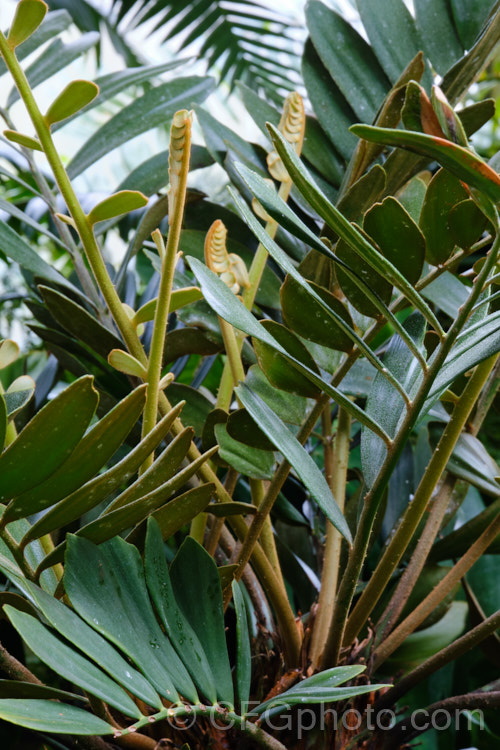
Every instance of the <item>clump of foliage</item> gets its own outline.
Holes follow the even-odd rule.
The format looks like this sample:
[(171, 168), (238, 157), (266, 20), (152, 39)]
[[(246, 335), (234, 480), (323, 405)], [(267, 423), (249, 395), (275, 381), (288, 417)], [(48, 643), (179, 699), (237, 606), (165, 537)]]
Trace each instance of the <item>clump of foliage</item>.
[[(302, 62), (303, 79), (314, 114), (306, 114), (301, 94), (290, 92), (281, 110), (242, 83), (238, 88), (249, 113), (267, 138), (268, 148), (247, 142), (200, 107), (213, 88), (212, 79), (169, 72), (181, 63), (131, 68), (94, 81), (72, 80), (43, 113), (32, 90), (76, 56), (58, 37), (72, 20), (65, 11), (49, 12), (43, 0), (20, 0), (9, 30), (0, 34), (1, 74), (14, 84), (0, 113), (6, 122), (0, 248), (5, 265), (21, 268), (23, 289), (5, 294), (2, 303), (22, 302), (31, 315), (25, 355), (9, 337), (0, 345), (0, 562), (5, 641), (0, 651), (0, 714), (4, 736), (27, 747), (153, 748), (163, 741), (190, 747), (402, 748), (420, 734), (427, 749), (495, 746), (497, 729), (500, 609), (496, 584), (500, 495), (491, 414), (499, 383), (500, 313), (498, 308), (500, 175), (472, 146), (469, 138), (494, 116), (494, 100), (464, 101), (499, 41), (500, 9), (490, 2), (415, 3), (415, 18), (399, 0), (357, 3), (368, 43), (338, 14), (316, 0), (307, 5), (308, 36)], [(75, 190), (75, 179), (110, 151), (169, 121), (169, 148), (136, 167), (112, 194), (97, 202)], [(137, 95), (91, 135), (65, 165), (52, 137), (60, 127), (134, 86)], [(189, 173), (214, 164), (226, 171), (230, 197), (222, 204), (189, 186)], [(118, 270), (105, 261), (113, 232), (127, 245)], [(9, 110), (21, 98), (33, 128), (20, 133)], [(439, 731), (439, 717), (467, 711), (468, 725)], [(182, 107), (193, 105), (206, 145), (191, 145), (192, 113)], [(425, 723), (411, 721), (417, 708), (429, 718)], [(98, 43), (93, 33), (77, 49)], [(378, 721), (389, 710), (395, 723)], [(23, 58), (39, 54), (24, 70)], [(304, 735), (303, 706), (310, 717)]]

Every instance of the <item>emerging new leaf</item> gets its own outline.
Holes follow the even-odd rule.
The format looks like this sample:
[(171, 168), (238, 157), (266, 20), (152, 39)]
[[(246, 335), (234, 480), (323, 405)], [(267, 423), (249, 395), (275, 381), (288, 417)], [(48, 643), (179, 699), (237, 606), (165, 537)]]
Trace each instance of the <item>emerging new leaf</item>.
[(191, 135), (191, 128), (192, 114), (186, 110), (182, 110), (175, 113), (171, 127), (169, 157), (169, 180), (170, 184), (168, 192), (168, 207), (169, 223), (171, 223), (176, 210), (176, 203), (179, 196), (184, 194), (185, 188), (185, 183), (189, 162)]
[(221, 279), (231, 290), (234, 294), (238, 294), (241, 287), (248, 288), (250, 284), (246, 267), (240, 256), (234, 253), (228, 253), (226, 247), (227, 230), (222, 221), (216, 220), (210, 228), (207, 234), (205, 242), (205, 261), (209, 269), (219, 275)]
[(441, 89), (437, 86), (433, 86), (431, 94), (433, 107), (442, 129), (446, 137), (451, 141), (465, 147), (469, 146), (467, 137), (462, 123), (459, 117), (454, 111)]
[[(306, 119), (302, 97), (296, 92), (292, 92), (286, 97), (282, 116), (278, 128), (287, 142), (293, 146), (297, 154), (300, 155), (304, 137)], [(273, 178), (281, 182), (287, 182), (290, 178), (286, 169), (277, 151), (273, 150), (267, 155), (267, 162), (269, 171)]]

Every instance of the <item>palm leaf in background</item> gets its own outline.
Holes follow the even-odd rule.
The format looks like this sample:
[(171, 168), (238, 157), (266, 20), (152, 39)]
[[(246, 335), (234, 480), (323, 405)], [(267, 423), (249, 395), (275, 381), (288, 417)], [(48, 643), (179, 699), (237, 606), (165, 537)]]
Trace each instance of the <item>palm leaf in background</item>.
[(175, 42), (174, 54), (185, 50), (192, 44), (201, 41), (201, 47), (197, 52), (199, 58), (205, 60), (209, 69), (232, 87), (237, 79), (271, 92), (283, 90), (289, 91), (298, 85), (300, 45), (296, 38), (302, 34), (294, 17), (275, 10), (257, 0), (239, 0), (235, 2), (220, 0), (199, 0), (189, 3), (179, 0), (168, 1), (162, 0), (113, 0), (110, 14), (105, 14), (84, 0), (48, 0), (50, 9), (67, 9), (78, 27), (83, 31), (98, 30), (105, 27), (115, 48), (129, 64), (139, 64), (140, 56), (127, 42), (126, 33), (147, 24), (153, 31), (162, 30), (161, 41)]

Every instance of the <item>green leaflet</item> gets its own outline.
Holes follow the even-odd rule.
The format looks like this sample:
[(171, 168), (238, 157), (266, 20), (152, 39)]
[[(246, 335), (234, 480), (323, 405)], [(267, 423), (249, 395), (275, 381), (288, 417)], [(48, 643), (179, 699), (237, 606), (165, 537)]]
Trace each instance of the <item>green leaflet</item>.
[(421, 37), (423, 48), (430, 58), (434, 67), (439, 74), (443, 75), (463, 54), (463, 48), (457, 36), (453, 22), (449, 12), (449, 5), (447, 0), (414, 0), (417, 27), (421, 30)]
[(174, 703), (178, 701), (178, 689), (190, 702), (197, 702), (198, 698), (196, 690), (185, 668), (168, 640), (158, 625), (148, 596), (141, 558), (136, 548), (117, 537), (97, 547), (86, 539), (69, 535), (64, 580), (67, 594), (77, 613), (95, 629), (120, 648), (137, 665), (160, 694)]
[[(201, 292), (198, 287), (185, 287), (187, 288), (177, 289), (172, 291), (170, 299), (169, 312), (173, 312), (178, 309), (202, 298)], [(153, 320), (155, 314), (157, 303), (157, 297), (145, 304), (134, 313), (133, 321), (135, 325)]]
[(0, 501), (4, 501), (31, 489), (49, 477), (70, 455), (80, 441), (97, 407), (98, 395), (93, 385), (93, 378), (85, 375), (67, 388), (35, 415), (15, 440), (0, 457)]
[[(76, 536), (85, 538), (99, 544), (108, 540), (130, 528), (134, 527), (145, 519), (155, 510), (162, 505), (190, 479), (213, 452), (213, 450), (204, 454), (181, 471), (168, 481), (148, 493), (132, 502), (108, 512), (108, 510), (93, 521), (83, 526), (76, 532)], [(185, 501), (187, 509), (193, 505), (191, 496), (193, 496), (195, 508), (200, 504), (203, 510), (209, 503), (214, 491), (214, 486), (210, 484), (204, 484), (185, 493), (179, 499), (179, 503)], [(62, 541), (58, 546), (43, 559), (37, 570), (37, 574), (49, 567), (62, 561), (66, 547), (66, 541)]]
[[(183, 661), (196, 685), (208, 702), (214, 704), (217, 700), (217, 690), (209, 662), (201, 644), (196, 634), (176, 602), (165, 557), (165, 552), (161, 530), (156, 520), (148, 519), (145, 549), (145, 564), (146, 580), (150, 594), (158, 614), (167, 634), (179, 656)], [(205, 593), (200, 590), (199, 594)]]
[(35, 618), (6, 604), (4, 609), (10, 621), (26, 643), (42, 661), (64, 678), (84, 689), (129, 716), (136, 718), (141, 718), (142, 714), (127, 693), (103, 672), (81, 655), (63, 643)]
[[(205, 510), (209, 504), (212, 485), (202, 485), (201, 487), (196, 488), (176, 497), (151, 514), (151, 516), (159, 525), (164, 540), (169, 538), (192, 520), (197, 515)], [(141, 526), (126, 538), (134, 543), (142, 537), (143, 526)]]
[[(394, 83), (398, 80), (401, 73), (409, 62), (417, 55), (422, 45), (413, 18), (402, 0), (384, 0), (383, 9), (368, 0), (355, 0), (362, 22), (377, 58), (389, 79)], [(428, 70), (425, 75), (426, 87), (430, 87), (432, 80)]]
[[(12, 383), (3, 395), (7, 411), (7, 417), (10, 422), (29, 402), (34, 395), (35, 387), (35, 382), (28, 376), (22, 376)], [(31, 380), (32, 385), (28, 385)]]
[[(59, 38), (55, 38), (25, 70), (25, 74), (32, 89), (48, 79), (77, 59), (85, 52), (96, 45), (99, 39), (99, 33), (91, 31), (82, 35), (74, 41), (66, 44)], [(8, 95), (7, 106), (11, 107), (19, 98), (19, 93), (17, 87), (13, 87)]]
[(444, 263), (455, 249), (455, 235), (450, 230), (449, 222), (453, 208), (468, 199), (468, 193), (458, 178), (445, 169), (440, 169), (432, 178), (427, 188), (420, 216), (419, 224), (426, 241), (426, 259), (435, 266)]
[(245, 384), (241, 384), (236, 388), (236, 392), (243, 405), (260, 427), (292, 466), (324, 513), (331, 522), (347, 540), (350, 544), (352, 540), (350, 531), (344, 518), (336, 503), (323, 475), (308, 453), (278, 418), (276, 414)]
[[(299, 335), (318, 344), (343, 351), (350, 351), (353, 345), (352, 341), (329, 316), (325, 317), (323, 308), (308, 293), (305, 288), (291, 277), (287, 277), (281, 289), (282, 313), (286, 324)], [(341, 301), (327, 290), (309, 280), (309, 286), (324, 300), (328, 307), (333, 309), (345, 322), (353, 330), (353, 323), (350, 315)]]
[[(356, 117), (337, 85), (324, 65), (311, 40), (307, 39), (302, 60), (302, 72), (312, 106), (320, 124), (338, 152), (346, 159), (350, 158), (356, 146), (355, 136), (348, 130)], [(269, 117), (268, 121), (273, 122)]]
[[(230, 191), (237, 208), (271, 256), (322, 308), (333, 321), (337, 324), (342, 333), (358, 345), (365, 355), (379, 370), (383, 369), (376, 355), (350, 327), (344, 316), (328, 305), (324, 298), (312, 287), (295, 267), (288, 257), (270, 237), (248, 209), (244, 202), (234, 192)], [(380, 299), (370, 289), (366, 282), (354, 273), (349, 271), (347, 266), (335, 255), (308, 229), (302, 225), (307, 231), (307, 240), (313, 247), (338, 263), (348, 273), (350, 278), (357, 280), (360, 288), (374, 306), (388, 318), (396, 330), (404, 339), (415, 355), (420, 356), (413, 346), (411, 338), (407, 336), (405, 330)], [(302, 224), (294, 215), (283, 201), (258, 176), (240, 165), (240, 169), (244, 174), (269, 212), (274, 213), (270, 203), (277, 209), (275, 216), (279, 222), (279, 214), (280, 210), (287, 213), (287, 218), (291, 216), (295, 227)], [(394, 387), (398, 388), (398, 384), (392, 380)], [(390, 374), (385, 375), (391, 379)]]
[(96, 663), (128, 691), (156, 709), (160, 709), (162, 705), (158, 695), (147, 680), (137, 671), (100, 635), (82, 620), (72, 609), (17, 573), (2, 560), (0, 564), (3, 572), (29, 599), (33, 601), (49, 623), (56, 631)]
[[(305, 417), (307, 403), (305, 398), (291, 394), (285, 392), (272, 386), (258, 365), (252, 365), (247, 371), (245, 379), (245, 383), (267, 403), (279, 417), (283, 421), (288, 424), (300, 425)], [(227, 422), (231, 421), (232, 414)], [(232, 428), (229, 426), (229, 433)]]
[(66, 287), (72, 288), (72, 285), (57, 271), (48, 264), (36, 253), (31, 248), (19, 234), (18, 234), (8, 225), (4, 221), (0, 220), (0, 242), (3, 253), (9, 258), (20, 265), (23, 268), (31, 272), (35, 275), (52, 281), (59, 285)]
[[(214, 678), (218, 696), (224, 701), (230, 704), (234, 703), (232, 678), (227, 649), (225, 633), (221, 585), (215, 562), (212, 557), (189, 535), (184, 541), (170, 567), (170, 576), (176, 601), (187, 620), (197, 635), (205, 653), (208, 657)], [(201, 592), (201, 596), (196, 595), (196, 591)]]
[[(351, 25), (338, 14), (317, 0), (311, 0), (306, 7), (306, 20), (313, 44), (320, 58), (345, 98), (360, 119), (368, 122), (372, 122), (382, 101), (390, 87), (389, 83), (372, 49)], [(353, 65), (353, 58), (357, 61)]]
[(0, 718), (20, 726), (39, 731), (60, 734), (91, 735), (113, 735), (115, 731), (111, 725), (98, 717), (82, 709), (50, 700), (42, 700), (19, 698), (15, 699), (0, 699)]
[(274, 144), (293, 180), (311, 205), (338, 235), (344, 240), (377, 271), (383, 275), (406, 296), (409, 301), (416, 307), (435, 329), (438, 333), (442, 333), (441, 326), (433, 313), (413, 287), (396, 268), (381, 255), (363, 236), (328, 200), (316, 185), (303, 166), (295, 153), (277, 130), (270, 125), (270, 131)]
[(24, 42), (32, 35), (42, 22), (47, 12), (47, 5), (40, 0), (21, 0), (17, 5), (14, 17), (10, 27), (7, 39), (10, 47), (13, 49)]
[[(383, 427), (392, 438), (395, 434), (399, 423), (406, 413), (406, 406), (400, 395), (388, 383), (378, 372), (369, 390), (366, 405), (366, 412)], [(384, 364), (405, 387), (408, 392), (415, 391), (422, 380), (421, 371), (416, 360), (399, 336), (395, 336), (390, 340), (384, 360)], [(369, 430), (363, 428), (361, 439), (361, 458), (364, 478), (368, 487), (372, 486), (384, 461), (386, 454), (386, 447), (379, 437)], [(425, 321), (417, 312), (405, 321), (405, 326), (419, 348), (423, 349), (423, 341), (426, 329)]]
[(67, 85), (60, 93), (51, 104), (45, 116), (46, 121), (50, 125), (60, 121), (66, 120), (80, 111), (96, 98), (99, 92), (99, 88), (95, 83), (84, 80), (74, 80)]
[[(473, 367), (477, 364), (500, 351), (500, 311), (489, 315), (463, 331), (457, 339), (455, 344), (440, 370), (434, 382), (422, 411), (422, 417), (446, 388), (451, 383), (460, 375)], [(431, 358), (429, 365), (433, 364)]]
[(411, 131), (406, 131), (372, 127), (365, 125), (355, 125), (350, 129), (353, 133), (361, 138), (391, 146), (405, 148), (438, 161), (460, 179), (482, 191), (496, 204), (500, 199), (500, 177), (490, 166), (471, 151), (461, 146), (441, 138)]
[(86, 112), (108, 100), (113, 98), (122, 91), (132, 86), (138, 86), (160, 74), (181, 65), (184, 61), (180, 59), (171, 62), (152, 65), (138, 66), (104, 75), (95, 79), (95, 83), (98, 87), (98, 95), (93, 99), (80, 110), (74, 114), (67, 117), (64, 122), (56, 122), (52, 127), (53, 132), (66, 124), (72, 119), (85, 111)]
[(422, 273), (425, 255), (425, 239), (417, 224), (401, 204), (394, 197), (387, 197), (380, 203), (376, 203), (364, 216), (363, 228), (375, 242), (384, 256), (405, 276), (412, 285), (416, 284)]
[(193, 428), (186, 428), (177, 435), (156, 459), (146, 472), (142, 473), (136, 481), (115, 498), (105, 510), (106, 514), (130, 504), (154, 490), (172, 478), (186, 455), (193, 437)]
[(111, 350), (123, 346), (121, 339), (103, 325), (90, 313), (84, 307), (58, 291), (44, 285), (40, 285), (40, 290), (48, 309), (58, 323), (68, 332), (92, 348), (97, 353), (106, 358)]
[(69, 177), (73, 179), (107, 153), (134, 137), (163, 123), (170, 117), (187, 101), (198, 102), (206, 98), (213, 88), (213, 79), (194, 77), (179, 78), (151, 89), (127, 106), (122, 109), (86, 141), (70, 162), (67, 169)]
[(336, 687), (342, 683), (353, 679), (365, 670), (365, 666), (353, 665), (342, 667), (337, 667), (320, 672), (296, 684), (288, 690), (262, 703), (250, 712), (250, 715), (259, 715), (265, 712), (277, 713), (275, 709), (281, 710), (287, 707), (299, 704), (330, 702), (364, 694), (370, 691), (380, 689), (384, 685), (365, 685), (342, 688)]
[[(271, 384), (276, 388), (296, 395), (315, 399), (319, 397), (321, 391), (302, 373), (289, 367), (289, 361), (272, 347), (254, 337), (253, 344), (259, 365)], [(300, 362), (311, 371), (320, 374), (319, 368), (303, 342), (288, 328), (272, 320), (264, 320), (260, 323), (292, 358)]]
[(147, 197), (139, 191), (131, 190), (122, 190), (112, 195), (101, 201), (92, 209), (88, 215), (88, 220), (91, 224), (95, 224), (101, 221), (106, 221), (130, 212), (144, 207), (148, 201)]
[(17, 496), (8, 507), (4, 515), (4, 523), (34, 514), (57, 502), (79, 488), (92, 478), (116, 451), (125, 439), (141, 414), (145, 401), (145, 386), (140, 386), (118, 404), (83, 437), (69, 457), (51, 476), (31, 489)]
[(225, 425), (221, 424), (216, 424), (214, 429), (219, 447), (219, 455), (222, 460), (226, 462), (240, 473), (251, 478), (260, 479), (272, 479), (274, 471), (275, 459), (272, 452), (262, 450), (256, 447), (250, 447), (246, 444), (234, 438), (228, 433)]
[(244, 713), (249, 700), (251, 676), (251, 660), (250, 639), (245, 601), (241, 589), (241, 584), (233, 580), (232, 585), (233, 599), (236, 616), (236, 695), (240, 708), (241, 713)]
[(313, 383), (326, 392), (338, 403), (345, 407), (356, 418), (386, 440), (388, 439), (383, 430), (349, 399), (344, 396), (341, 392), (293, 357), (276, 341), (244, 306), (218, 277), (202, 264), (194, 258), (188, 258), (191, 267), (201, 285), (205, 299), (216, 312), (235, 327), (253, 337), (262, 341), (286, 357), (299, 371), (306, 375)]
[(182, 409), (182, 403), (170, 411), (143, 440), (123, 459), (109, 470), (91, 480), (59, 502), (39, 519), (29, 530), (23, 539), (23, 544), (70, 523), (78, 518), (96, 506), (132, 478), (146, 458), (157, 446), (169, 431), (171, 425)]

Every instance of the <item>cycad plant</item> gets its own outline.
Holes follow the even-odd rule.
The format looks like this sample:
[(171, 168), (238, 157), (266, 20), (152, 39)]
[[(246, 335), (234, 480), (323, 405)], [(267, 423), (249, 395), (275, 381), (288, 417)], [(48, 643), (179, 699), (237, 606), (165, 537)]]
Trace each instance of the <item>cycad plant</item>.
[[(369, 43), (340, 16), (317, 0), (308, 3), (303, 78), (314, 113), (307, 116), (300, 93), (288, 94), (281, 111), (241, 83), (241, 98), (268, 140), (268, 148), (247, 142), (198, 106), (214, 87), (210, 79), (170, 74), (167, 66), (143, 66), (91, 81), (73, 80), (42, 113), (32, 89), (70, 59), (36, 51), (70, 22), (66, 12), (48, 13), (43, 0), (21, 0), (8, 32), (0, 36), (5, 79), (15, 82), (4, 108), (6, 153), (0, 244), (7, 261), (21, 266), (24, 286), (19, 294), (32, 316), (26, 357), (9, 338), (1, 344), (0, 465), (2, 603), (12, 648), (3, 648), (0, 711), (8, 738), (42, 747), (158, 747), (161, 742), (193, 747), (402, 748), (420, 734), (426, 748), (488, 746), (497, 742), (499, 605), (495, 580), (500, 524), (493, 406), (499, 383), (500, 320), (497, 306), (500, 176), (471, 146), (470, 137), (495, 114), (493, 100), (465, 98), (494, 51), (500, 29), (497, 3), (415, 3), (415, 18), (399, 0), (357, 4)], [(134, 168), (112, 194), (97, 202), (75, 190), (75, 179), (107, 153), (169, 120), (169, 149)], [(97, 130), (65, 165), (56, 146), (57, 128), (133, 86), (137, 96)], [(190, 172), (215, 163), (224, 169), (231, 188), (224, 204), (189, 186)], [(20, 97), (34, 129), (19, 133), (9, 108)], [(112, 233), (122, 240), (123, 257), (118, 270), (105, 261)], [(191, 146), (192, 104), (206, 144)], [(23, 57), (39, 54), (24, 71)]]

